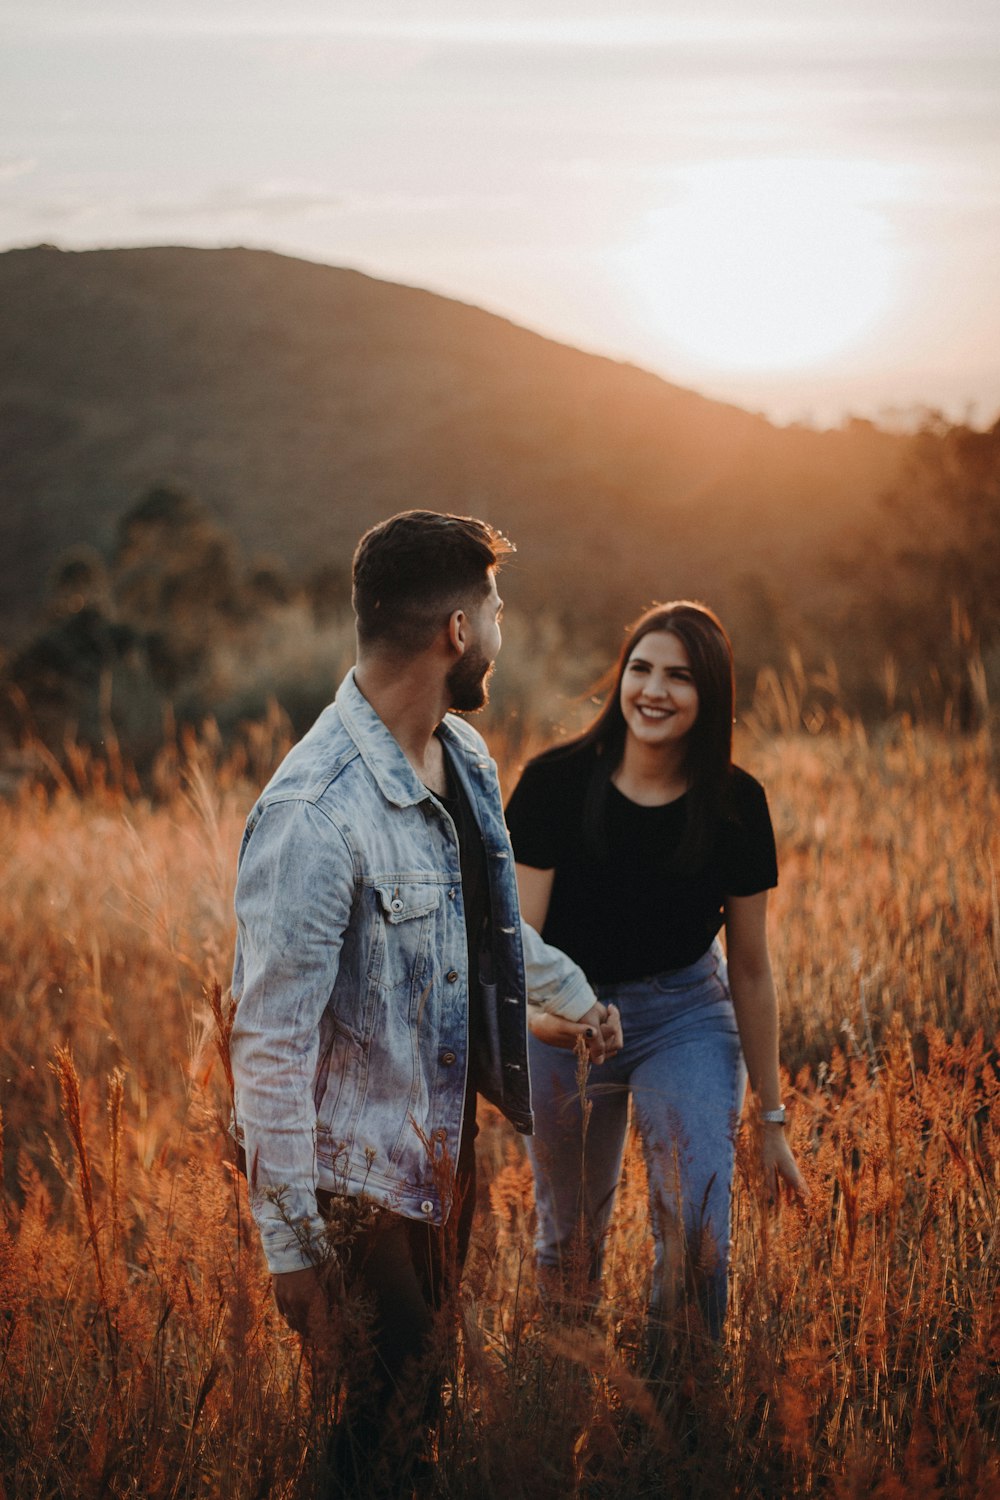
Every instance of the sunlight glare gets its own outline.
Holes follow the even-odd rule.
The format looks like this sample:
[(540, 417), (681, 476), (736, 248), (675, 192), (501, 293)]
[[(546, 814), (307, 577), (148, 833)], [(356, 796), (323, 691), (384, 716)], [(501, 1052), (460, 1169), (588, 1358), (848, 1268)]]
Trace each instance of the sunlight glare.
[(715, 162), (688, 168), (673, 176), (679, 190), (674, 200), (647, 217), (643, 237), (625, 250), (621, 258), (629, 289), (645, 320), (658, 324), (669, 341), (706, 366), (759, 371), (802, 367), (822, 361), (863, 336), (890, 306), (897, 278), (897, 254), (883, 208), (899, 193), (895, 172), (875, 162), (773, 160)]

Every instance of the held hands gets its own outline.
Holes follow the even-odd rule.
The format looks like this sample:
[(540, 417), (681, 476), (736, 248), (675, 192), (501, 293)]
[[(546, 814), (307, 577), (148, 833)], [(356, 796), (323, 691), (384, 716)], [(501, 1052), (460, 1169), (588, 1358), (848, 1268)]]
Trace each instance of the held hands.
[(598, 1002), (576, 1022), (548, 1013), (533, 1005), (528, 1005), (528, 1024), (533, 1035), (539, 1040), (551, 1046), (572, 1050), (581, 1037), (585, 1040), (591, 1063), (599, 1064), (621, 1050), (623, 1040), (619, 1011), (615, 1005), (606, 1006)]

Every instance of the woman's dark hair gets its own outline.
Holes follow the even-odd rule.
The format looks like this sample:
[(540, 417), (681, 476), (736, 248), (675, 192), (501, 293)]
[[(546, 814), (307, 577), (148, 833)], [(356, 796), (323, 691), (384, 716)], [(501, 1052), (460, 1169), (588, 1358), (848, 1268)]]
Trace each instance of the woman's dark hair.
[(673, 862), (678, 869), (696, 869), (708, 856), (716, 825), (725, 811), (732, 764), (732, 731), (735, 703), (735, 685), (732, 647), (724, 627), (710, 608), (698, 602), (682, 600), (652, 606), (628, 630), (618, 658), (606, 678), (607, 698), (594, 723), (567, 748), (594, 746), (597, 759), (584, 810), (583, 829), (586, 840), (596, 852), (604, 849), (604, 818), (608, 785), (623, 756), (627, 728), (620, 704), (621, 683), (629, 660), (642, 638), (654, 632), (670, 632), (685, 645), (698, 698), (698, 712), (688, 736), (685, 769), (689, 784), (685, 828)]

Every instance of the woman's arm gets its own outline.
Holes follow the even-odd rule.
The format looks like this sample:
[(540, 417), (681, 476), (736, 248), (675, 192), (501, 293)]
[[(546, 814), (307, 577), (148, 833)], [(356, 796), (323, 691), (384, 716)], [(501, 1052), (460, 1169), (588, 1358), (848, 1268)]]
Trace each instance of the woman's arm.
[[(780, 1107), (778, 1006), (766, 936), (767, 891), (752, 896), (727, 898), (724, 905), (730, 989), (749, 1079), (760, 1110), (768, 1110)], [(777, 1172), (799, 1196), (807, 1192), (806, 1184), (796, 1164), (782, 1126), (765, 1122), (762, 1127), (765, 1176), (772, 1187)]]
[(537, 869), (517, 862), (515, 869), (521, 915), (528, 924), (541, 934), (547, 917), (555, 873), (555, 869)]
[[(548, 1013), (536, 1005), (528, 1005), (528, 1023), (533, 1036), (549, 1045), (572, 1049), (582, 1036), (586, 1041), (591, 1060), (597, 1064), (621, 1049), (622, 1041), (619, 1016), (616, 1006), (606, 1007), (598, 1003), (575, 1023)], [(554, 869), (543, 870), (520, 864), (514, 864), (522, 919), (540, 934), (546, 920), (555, 874)]]

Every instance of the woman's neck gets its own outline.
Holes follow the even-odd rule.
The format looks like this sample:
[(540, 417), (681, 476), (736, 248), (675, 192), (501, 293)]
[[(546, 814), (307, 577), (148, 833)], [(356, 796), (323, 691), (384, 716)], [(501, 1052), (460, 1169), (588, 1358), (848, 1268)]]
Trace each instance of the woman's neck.
[(685, 767), (684, 745), (648, 746), (627, 734), (621, 762), (610, 779), (616, 788), (631, 800), (641, 805), (654, 806), (673, 802), (688, 790), (689, 780)]

